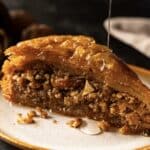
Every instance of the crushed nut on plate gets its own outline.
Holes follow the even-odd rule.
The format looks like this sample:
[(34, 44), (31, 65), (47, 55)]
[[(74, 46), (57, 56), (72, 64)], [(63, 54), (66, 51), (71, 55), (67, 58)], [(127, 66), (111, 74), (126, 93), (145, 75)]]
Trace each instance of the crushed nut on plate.
[(82, 119), (81, 118), (77, 118), (73, 120), (69, 120), (71, 121), (67, 122), (67, 126), (68, 125), (73, 128), (77, 128), (81, 126), (82, 122)]
[(109, 123), (103, 120), (97, 123), (98, 127), (104, 131), (108, 131), (110, 128), (110, 127)]
[(49, 116), (47, 111), (39, 107), (36, 107), (36, 111), (39, 113), (39, 117), (46, 119), (51, 117)]
[(20, 113), (19, 112), (17, 122), (20, 124), (30, 124), (35, 123), (35, 122), (32, 116), (27, 116), (29, 115), (25, 116), (24, 116)]
[(27, 113), (27, 116), (30, 117), (36, 117), (37, 115), (38, 114), (34, 111), (31, 111)]
[(34, 110), (30, 111), (24, 116), (20, 113), (18, 113), (18, 117), (17, 122), (20, 124), (28, 124), (35, 123), (35, 122), (33, 118), (36, 117), (44, 118), (45, 119), (50, 118), (50, 116), (49, 116), (47, 111), (39, 107), (38, 106), (34, 112)]
[(55, 124), (59, 123), (58, 122), (58, 121), (54, 119), (53, 122)]

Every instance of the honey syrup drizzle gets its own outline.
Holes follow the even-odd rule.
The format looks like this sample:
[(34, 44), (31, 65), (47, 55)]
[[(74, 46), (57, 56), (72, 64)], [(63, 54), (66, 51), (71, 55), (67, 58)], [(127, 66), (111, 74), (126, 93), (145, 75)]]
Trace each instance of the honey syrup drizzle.
[(111, 16), (112, 4), (112, 0), (109, 0), (109, 4), (108, 13), (108, 27), (107, 40), (107, 46), (110, 47), (110, 35), (111, 25), (111, 21), (110, 20)]

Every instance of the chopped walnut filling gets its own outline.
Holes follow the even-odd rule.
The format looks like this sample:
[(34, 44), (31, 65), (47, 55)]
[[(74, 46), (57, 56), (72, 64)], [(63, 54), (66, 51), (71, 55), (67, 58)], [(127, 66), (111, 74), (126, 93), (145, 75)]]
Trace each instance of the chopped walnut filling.
[[(38, 64), (33, 64), (35, 65), (31, 69), (24, 71), (19, 71), (15, 73), (12, 77), (12, 81), (13, 87), (14, 92), (16, 92), (16, 97), (21, 100), (18, 102), (25, 105), (34, 106), (32, 107), (38, 106), (44, 108), (49, 108), (56, 112), (61, 112), (64, 114), (76, 116), (87, 117), (100, 121), (105, 120), (101, 125), (104, 130), (109, 130), (110, 127), (114, 127), (120, 129), (120, 132), (125, 134), (128, 133), (141, 133), (146, 132), (149, 136), (150, 128), (150, 111), (147, 106), (136, 98), (126, 93), (116, 91), (106, 85), (92, 80), (87, 77), (69, 74), (68, 72), (64, 72), (57, 69), (56, 68), (52, 70), (51, 67)], [(40, 108), (39, 107), (38, 112), (43, 119), (49, 117), (46, 111), (45, 111)]]

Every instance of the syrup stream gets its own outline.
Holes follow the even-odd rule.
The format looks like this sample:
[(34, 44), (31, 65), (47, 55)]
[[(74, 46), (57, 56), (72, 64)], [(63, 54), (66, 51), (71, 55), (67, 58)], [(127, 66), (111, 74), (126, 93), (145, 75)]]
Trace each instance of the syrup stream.
[(111, 16), (111, 10), (112, 4), (112, 0), (109, 0), (109, 4), (108, 15), (108, 27), (107, 40), (107, 45), (109, 48), (110, 44), (110, 36), (111, 24), (110, 20)]

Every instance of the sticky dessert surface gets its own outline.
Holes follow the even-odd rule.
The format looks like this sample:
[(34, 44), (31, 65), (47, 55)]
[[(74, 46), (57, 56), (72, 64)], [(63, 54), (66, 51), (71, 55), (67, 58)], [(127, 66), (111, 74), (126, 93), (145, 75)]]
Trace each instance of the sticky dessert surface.
[(98, 82), (92, 79), (85, 75), (78, 75), (67, 72), (45, 63), (41, 61), (39, 62), (34, 62), (28, 66), (24, 67), (27, 69), (16, 69), (13, 73), (9, 75), (9, 88), (11, 88), (11, 99), (14, 103), (18, 103), (24, 105), (35, 107), (39, 106), (43, 108), (51, 109), (55, 112), (67, 115), (81, 117), (86, 117), (91, 118), (95, 120), (105, 120), (112, 128), (119, 129), (120, 132), (124, 134), (135, 134), (139, 133), (144, 134), (150, 136), (150, 111), (146, 105), (141, 101), (125, 92), (120, 92), (113, 89), (107, 85), (103, 83)]

